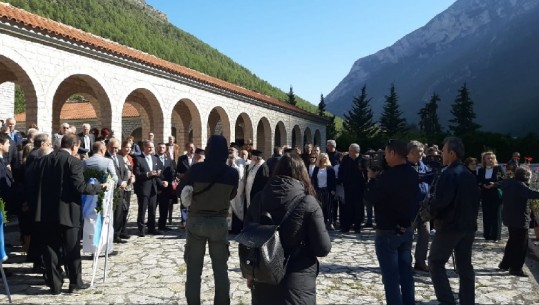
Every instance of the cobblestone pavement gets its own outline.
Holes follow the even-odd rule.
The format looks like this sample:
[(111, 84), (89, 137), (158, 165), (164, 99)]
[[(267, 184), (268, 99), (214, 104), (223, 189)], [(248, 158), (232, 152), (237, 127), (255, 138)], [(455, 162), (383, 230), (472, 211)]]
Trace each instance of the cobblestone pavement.
[[(31, 272), (31, 264), (24, 262), (25, 258), (19, 247), (13, 246), (9, 261), (4, 264), (4, 268), (14, 273), (8, 280), (14, 304), (91, 304), (118, 303), (153, 304), (158, 303), (185, 304), (184, 289), (186, 268), (183, 259), (183, 254), (185, 243), (185, 232), (177, 227), (177, 217), (172, 224), (173, 231), (166, 235), (141, 237), (134, 236), (125, 244), (115, 245), (118, 254), (109, 258), (107, 282), (103, 283), (103, 271), (104, 259), (100, 260), (95, 286), (76, 294), (67, 294), (68, 282), (64, 283), (63, 294), (55, 296), (50, 295), (48, 288), (44, 286), (42, 277)], [(328, 256), (320, 259), (321, 268), (317, 282), (318, 304), (384, 304), (384, 293), (373, 244), (374, 234), (373, 229), (365, 229), (360, 235), (352, 234), (331, 233), (333, 248)], [(504, 237), (501, 243), (484, 242), (479, 231), (474, 246), (473, 261), (476, 272), (476, 304), (539, 304), (539, 290), (536, 282), (539, 277), (539, 268), (537, 260), (529, 257), (524, 270), (533, 276), (526, 278), (514, 277), (498, 270), (497, 266), (501, 259), (507, 235), (504, 230)], [(237, 244), (232, 240), (229, 267), (232, 304), (250, 304), (250, 294), (240, 274), (237, 251)], [(436, 304), (430, 279), (427, 273), (415, 274), (417, 304)], [(204, 304), (212, 304), (213, 296), (213, 279), (209, 256), (206, 255), (202, 287), (202, 299)], [(83, 280), (88, 283), (91, 279), (92, 261), (86, 258), (83, 262)], [(448, 266), (451, 284), (456, 293), (458, 290), (458, 280), (450, 262)], [(13, 245), (17, 244), (18, 234), (7, 229), (6, 240)], [(130, 220), (136, 219), (136, 204), (132, 204)], [(0, 303), (8, 303), (2, 287)]]

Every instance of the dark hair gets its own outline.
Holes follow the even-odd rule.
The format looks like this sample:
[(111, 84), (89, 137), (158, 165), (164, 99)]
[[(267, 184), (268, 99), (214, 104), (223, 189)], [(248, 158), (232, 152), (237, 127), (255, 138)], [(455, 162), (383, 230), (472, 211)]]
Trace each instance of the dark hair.
[(34, 138), (34, 147), (39, 147), (49, 139), (49, 135), (45, 133), (38, 133)]
[(453, 151), (456, 155), (459, 160), (463, 158), (465, 154), (465, 151), (464, 144), (460, 138), (456, 137), (446, 137), (443, 142), (443, 144), (448, 146), (447, 147), (448, 151)]
[(273, 176), (279, 176), (277, 175), (286, 176), (299, 180), (305, 188), (306, 193), (310, 195), (315, 196), (315, 192), (303, 160), (296, 154), (285, 154), (280, 159), (276, 165)]
[(80, 139), (78, 135), (72, 134), (66, 134), (68, 135), (64, 135), (61, 140), (61, 148), (71, 148), (75, 146), (80, 144)]
[(95, 153), (99, 153), (99, 152), (104, 145), (105, 145), (104, 143), (100, 141), (96, 141), (92, 146), (92, 152)]
[(516, 180), (522, 182), (528, 182), (531, 176), (531, 171), (528, 167), (524, 166), (520, 167), (517, 167), (515, 171), (514, 178)]
[(477, 159), (473, 157), (470, 157), (466, 158), (464, 162), (465, 166), (469, 166), (472, 163), (476, 163), (477, 165)]
[(393, 151), (396, 154), (404, 158), (406, 158), (406, 157), (408, 153), (408, 143), (405, 142), (400, 140), (394, 140), (392, 139), (387, 142), (386, 147), (389, 151)]
[(8, 135), (4, 133), (3, 133), (1, 134), (0, 135), (0, 144), (4, 145), (7, 142), (5, 141), (9, 141), (10, 138), (9, 135)]

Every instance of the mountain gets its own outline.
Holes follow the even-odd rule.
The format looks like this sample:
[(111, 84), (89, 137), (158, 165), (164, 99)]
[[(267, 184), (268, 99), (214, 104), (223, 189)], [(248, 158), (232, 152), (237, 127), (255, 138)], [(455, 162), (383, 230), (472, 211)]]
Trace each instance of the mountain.
[(473, 100), (478, 123), (482, 125), (482, 130), (522, 135), (539, 129), (539, 57), (537, 53), (539, 44), (539, 0), (458, 0), (446, 10), (433, 18), (424, 26), (407, 35), (391, 46), (369, 56), (358, 59), (353, 65), (349, 73), (326, 98), (327, 110), (340, 115), (349, 111), (354, 96), (358, 96), (363, 85), (367, 84), (367, 94), (372, 98), (372, 106), (375, 113), (380, 115), (384, 98), (388, 94), (391, 83), (395, 84), (401, 108), (409, 122), (418, 122), (418, 111), (435, 91), (441, 98), (439, 113), (441, 123), (445, 126), (451, 117), (450, 110), (458, 89), (466, 82)]
[[(0, 0), (28, 11), (77, 28), (153, 55), (243, 87), (284, 101), (288, 100), (287, 93), (273, 86), (250, 71), (202, 41), (169, 23), (165, 14), (147, 4), (144, 0), (30, 0)], [(297, 96), (297, 106), (315, 114), (318, 108)]]

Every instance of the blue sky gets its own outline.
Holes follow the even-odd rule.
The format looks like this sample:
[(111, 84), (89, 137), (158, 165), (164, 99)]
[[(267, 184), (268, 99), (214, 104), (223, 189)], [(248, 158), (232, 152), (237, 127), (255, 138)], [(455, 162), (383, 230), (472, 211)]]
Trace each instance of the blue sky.
[(291, 84), (295, 94), (316, 105), (320, 100), (320, 94), (326, 95), (345, 77), (356, 60), (389, 46), (407, 34), (424, 25), (435, 16), (450, 6), (456, 0), (268, 0), (264, 1), (232, 0), (194, 0), (190, 1), (166, 0), (145, 0), (148, 4), (165, 13), (171, 23), (210, 45), (273, 85), (288, 93)]

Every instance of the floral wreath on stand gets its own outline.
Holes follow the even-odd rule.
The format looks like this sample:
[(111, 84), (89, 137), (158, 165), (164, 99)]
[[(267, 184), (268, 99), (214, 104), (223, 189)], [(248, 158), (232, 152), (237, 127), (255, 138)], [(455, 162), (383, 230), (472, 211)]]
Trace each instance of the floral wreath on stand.
[[(112, 179), (111, 175), (101, 170), (93, 168), (86, 168), (83, 173), (85, 181), (88, 181), (93, 178), (96, 179), (99, 184), (109, 183)], [(98, 198), (96, 205), (95, 212), (98, 213), (102, 210), (103, 206), (103, 202), (105, 191), (102, 190), (97, 193)], [(116, 208), (119, 200), (119, 195), (118, 190), (114, 187), (113, 194), (113, 212)]]

